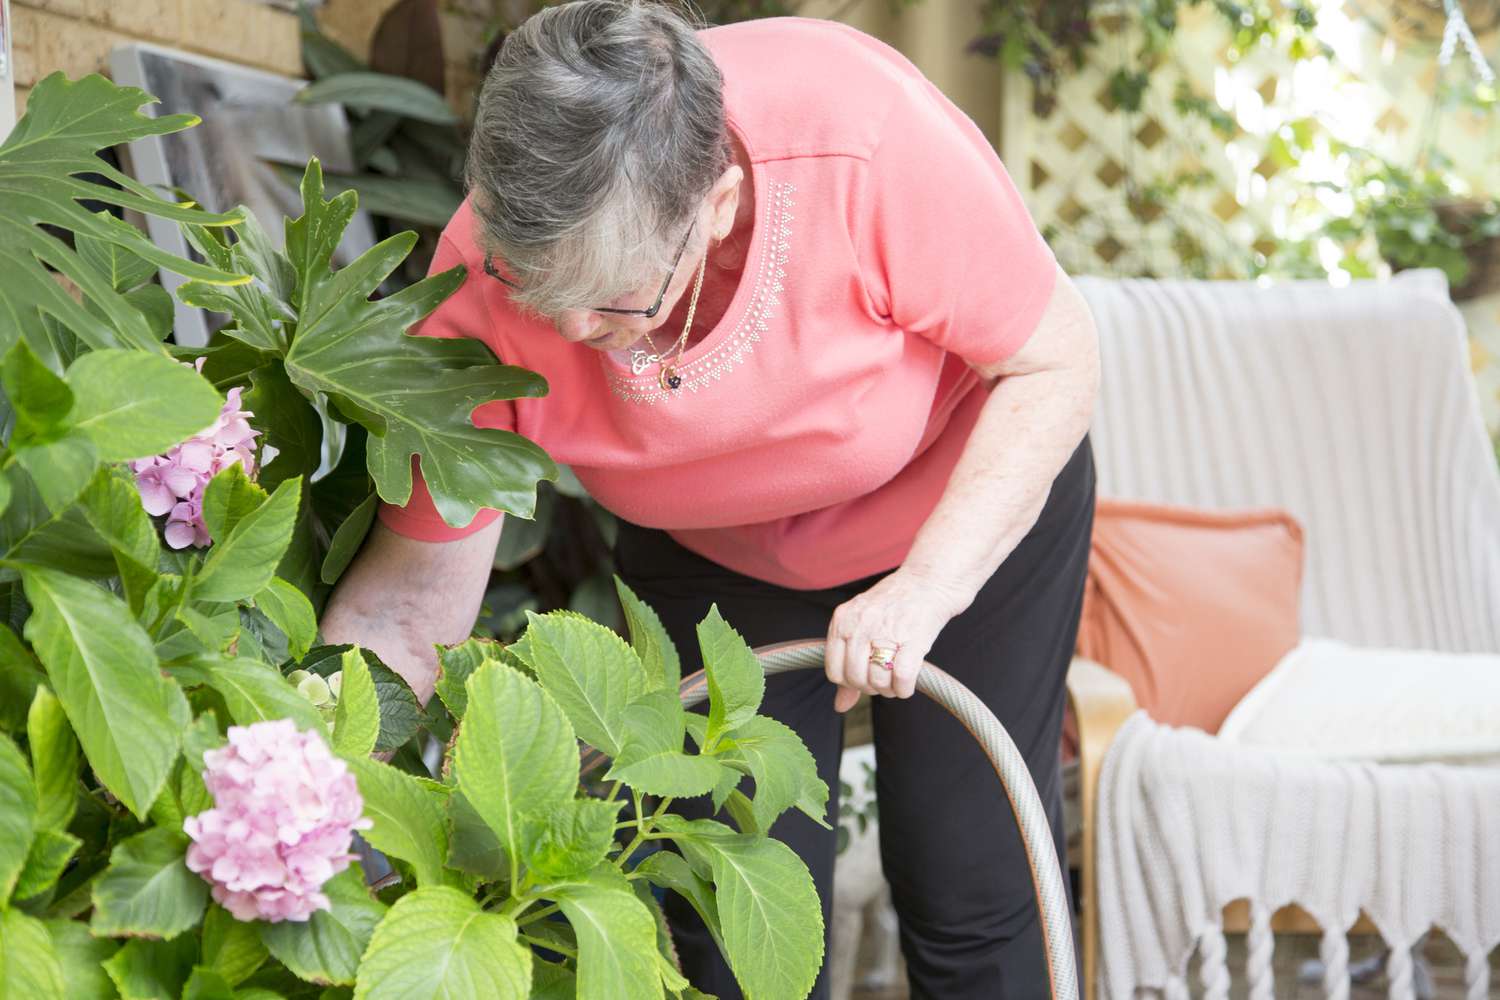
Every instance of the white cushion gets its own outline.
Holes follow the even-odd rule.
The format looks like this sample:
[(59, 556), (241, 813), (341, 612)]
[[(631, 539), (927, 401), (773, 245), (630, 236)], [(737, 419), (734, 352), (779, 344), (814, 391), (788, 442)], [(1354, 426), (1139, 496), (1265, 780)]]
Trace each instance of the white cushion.
[(1227, 742), (1326, 758), (1403, 763), (1436, 762), (1500, 765), (1500, 655), (1360, 648), (1327, 639), (1304, 639), (1234, 707), (1217, 735)]

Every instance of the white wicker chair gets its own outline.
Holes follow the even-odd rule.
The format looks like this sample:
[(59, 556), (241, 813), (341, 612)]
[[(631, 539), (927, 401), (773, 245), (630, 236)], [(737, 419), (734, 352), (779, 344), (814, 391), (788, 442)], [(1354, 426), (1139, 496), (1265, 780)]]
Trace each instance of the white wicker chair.
[[(1093, 433), (1101, 496), (1213, 508), (1282, 507), (1295, 515), (1305, 528), (1307, 559), (1302, 605), (1304, 632), (1364, 646), (1500, 653), (1500, 476), (1481, 421), (1469, 368), (1463, 323), (1438, 272), (1414, 272), (1385, 283), (1357, 282), (1343, 290), (1308, 281), (1263, 287), (1247, 282), (1078, 281), (1099, 323), (1105, 377)], [(1099, 947), (1093, 828), (1100, 762), (1117, 728), (1135, 707), (1123, 680), (1081, 661), (1069, 678), (1080, 726), (1084, 859), (1084, 947), (1088, 993), (1095, 996)], [(1273, 920), (1253, 906), (1250, 933), (1268, 942), (1271, 929), (1316, 930), (1288, 912)], [(1244, 910), (1225, 925), (1244, 928)], [(1335, 994), (1339, 976), (1327, 978)]]

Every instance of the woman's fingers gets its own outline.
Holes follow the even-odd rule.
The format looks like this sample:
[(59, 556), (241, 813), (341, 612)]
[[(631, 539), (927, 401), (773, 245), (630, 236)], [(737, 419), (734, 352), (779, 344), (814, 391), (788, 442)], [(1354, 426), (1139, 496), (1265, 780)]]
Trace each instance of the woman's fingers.
[(892, 677), (892, 696), (904, 699), (911, 698), (915, 692), (917, 677), (923, 662), (923, 654), (919, 654), (914, 648), (901, 647), (897, 652), (891, 673)]

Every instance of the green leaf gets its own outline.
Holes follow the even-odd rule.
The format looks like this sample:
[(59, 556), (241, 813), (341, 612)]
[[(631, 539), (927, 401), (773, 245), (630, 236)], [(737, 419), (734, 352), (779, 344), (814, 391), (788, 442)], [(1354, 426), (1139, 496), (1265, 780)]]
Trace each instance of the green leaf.
[(125, 1000), (178, 1000), (196, 959), (199, 944), (192, 935), (182, 935), (171, 941), (144, 939), (131, 939), (104, 964), (104, 968)]
[(377, 928), (359, 968), (354, 1000), (448, 1000), (526, 1000), (531, 986), (531, 951), (517, 942), (516, 924), (507, 917), (483, 911), (473, 899), (448, 887), (427, 887), (399, 899)]
[(462, 268), (434, 275), (395, 294), (372, 302), (369, 296), (409, 253), (417, 237), (412, 232), (389, 238), (337, 273), (330, 270), (328, 260), (354, 209), (354, 196), (347, 192), (325, 203), (320, 168), (314, 159), (303, 180), (304, 216), (287, 225), (287, 250), (299, 277), (297, 335), (286, 358), (287, 375), (304, 391), (325, 393), (342, 412), (369, 430), (367, 464), (382, 499), (405, 506), (411, 495), (413, 457), (419, 457), (424, 478), (439, 512), (449, 524), (466, 525), (482, 507), (528, 516), (535, 503), (535, 482), (556, 476), (555, 466), (539, 447), (511, 432), (475, 427), (470, 415), (489, 401), (541, 396), (546, 383), (534, 373), (494, 364), (490, 352), (474, 340), (406, 336), (404, 332), (452, 294), (464, 280)]
[(804, 997), (810, 991), (822, 963), (824, 931), (820, 901), (806, 866), (784, 843), (764, 837), (739, 834), (712, 820), (685, 820), (668, 814), (658, 823), (690, 857), (711, 869), (725, 954), (748, 1000), (763, 998)]
[(182, 1000), (234, 1000), (232, 987), (222, 975), (215, 970), (200, 966), (193, 969), (182, 993)]
[(266, 502), (239, 520), (224, 539), (213, 546), (194, 584), (193, 595), (196, 600), (227, 602), (250, 599), (263, 590), (274, 576), (277, 564), (291, 542), (301, 496), (301, 478), (284, 481)]
[(450, 849), (447, 863), (450, 867), (478, 876), (487, 881), (501, 881), (511, 877), (508, 856), (493, 832), (460, 791), (454, 791), (449, 796), (447, 805)]
[[(163, 218), (219, 226), (239, 221), (237, 215), (212, 215), (164, 201), (140, 183), (96, 157), (97, 151), (151, 135), (171, 134), (197, 122), (188, 115), (144, 116), (135, 110), (152, 99), (139, 89), (119, 87), (94, 74), (73, 82), (57, 71), (40, 82), (30, 94), (25, 115), (0, 145), (0, 227), (7, 233), (0, 252), (0, 314), (10, 319), (0, 330), (0, 351), (8, 348), (18, 333), (37, 346), (48, 342), (48, 323), (54, 319), (92, 348), (133, 347), (162, 354), (163, 349), (141, 316), (122, 299), (105, 276), (41, 227), (52, 226), (74, 233), (74, 240), (94, 238), (128, 247), (146, 259), (180, 273), (216, 281), (239, 279), (166, 253), (128, 223), (86, 210), (80, 201), (101, 202)], [(63, 273), (79, 287), (91, 309), (75, 301), (49, 273), (49, 268)]]
[(411, 79), (375, 72), (343, 72), (309, 85), (298, 92), (296, 101), (303, 104), (340, 103), (361, 112), (382, 111), (437, 124), (456, 124), (459, 119), (440, 94), (425, 85)]
[(443, 865), (447, 850), (447, 820), (444, 806), (449, 789), (439, 783), (416, 777), (368, 757), (354, 757), (347, 760), (364, 800), (364, 813), (374, 824), (362, 834), (374, 848), (411, 863), (419, 884), (425, 886), (441, 884)]
[(58, 435), (66, 428), (68, 416), (74, 404), (73, 394), (66, 383), (43, 363), (24, 339), (17, 339), (0, 362), (0, 383), (14, 416), (14, 423), (9, 442), (10, 447), (15, 448), (32, 441), (46, 441)]
[(145, 596), (156, 580), (161, 551), (157, 531), (142, 506), (140, 495), (124, 469), (99, 471), (82, 495), (80, 501), (87, 522), (112, 551), (127, 601), (133, 613), (138, 615), (144, 606)]
[(364, 658), (357, 646), (346, 652), (341, 659), (341, 687), (335, 713), (332, 745), (335, 752), (349, 758), (366, 757), (373, 751), (379, 734), (380, 722), (379, 704), (374, 683)]
[(203, 503), (203, 520), (214, 541), (224, 541), (245, 517), (264, 504), (268, 498), (266, 492), (250, 480), (242, 465), (235, 463), (214, 476), (205, 488)]
[(66, 379), (76, 398), (71, 422), (91, 438), (103, 461), (122, 461), (161, 453), (211, 425), (219, 414), (223, 400), (210, 384), (191, 367), (159, 354), (132, 350), (97, 350), (81, 356), (67, 371)]
[(780, 722), (764, 716), (755, 716), (732, 730), (720, 747), (718, 758), (755, 780), (756, 789), (753, 804), (753, 813), (758, 827), (765, 831), (783, 811), (794, 805), (815, 821), (827, 827), (825, 817), (828, 792), (826, 784), (819, 778), (815, 759), (794, 731)]
[[(149, 282), (157, 273), (157, 265), (137, 254), (126, 245), (106, 241), (95, 236), (80, 235), (75, 240), (75, 247), (82, 259), (103, 276), (117, 292), (125, 292)], [(103, 217), (110, 213), (95, 213), (102, 223)]]
[(630, 883), (633, 892), (650, 913), (656, 930), (657, 966), (663, 985), (669, 993), (679, 993), (690, 985), (679, 969), (680, 964), (667, 920), (661, 906), (657, 901), (650, 883), (643, 878)]
[(48, 999), (68, 996), (62, 967), (51, 937), (42, 922), (15, 909), (0, 911), (0, 997)]
[(458, 645), (438, 648), (439, 671), (435, 686), (437, 694), (454, 717), (461, 720), (467, 708), (466, 685), (469, 676), (488, 659), (498, 658), (498, 644), (487, 640), (471, 638)]
[(607, 865), (584, 881), (565, 884), (552, 891), (551, 898), (555, 899), (574, 930), (578, 941), (577, 987), (579, 1000), (660, 1000), (664, 995), (657, 967), (656, 924), (649, 910), (638, 900), (623, 877)]
[(90, 583), (54, 570), (35, 568), (22, 571), (26, 594), (34, 609), (25, 634), (48, 670), (53, 686), (96, 776), (135, 816), (143, 818), (166, 779), (179, 748), (182, 731), (189, 715), (184, 697), (174, 682), (161, 674), (151, 642), (120, 598)]
[(576, 1000), (576, 977), (570, 969), (533, 957), (533, 973), (530, 1000)]
[(221, 244), (211, 232), (197, 227), (186, 227), (188, 238), (195, 248), (219, 268), (252, 274), (252, 283), (231, 286), (195, 281), (179, 286), (178, 296), (185, 304), (230, 315), (234, 321), (222, 331), (224, 335), (240, 341), (266, 357), (284, 354), (288, 344), (288, 328), (294, 318), (290, 303), (295, 278), (289, 261), (274, 245), (252, 213), (241, 207), (246, 219), (236, 230), (240, 238), (232, 247)]
[(26, 724), (28, 706), (32, 703), (38, 686), (46, 680), (39, 664), (8, 625), (0, 623), (0, 731), (17, 732)]
[[(372, 172), (354, 175), (329, 172), (325, 179), (329, 192), (335, 195), (349, 189), (357, 193), (362, 210), (412, 224), (439, 227), (445, 227), (464, 200), (461, 186), (445, 179), (427, 180), (413, 176), (390, 177)], [(293, 184), (298, 180), (296, 172), (279, 165), (276, 171)]]
[(715, 605), (696, 629), (707, 677), (710, 705), (707, 744), (711, 750), (724, 732), (748, 720), (756, 714), (764, 695), (764, 671), (750, 647), (736, 631), (726, 623)]
[(184, 834), (167, 828), (153, 828), (122, 841), (111, 851), (109, 868), (93, 888), (94, 913), (89, 924), (96, 935), (171, 938), (196, 925), (202, 915), (208, 899), (208, 884), (187, 868), (184, 860), (189, 841)]
[(103, 966), (119, 949), (119, 942), (93, 937), (86, 924), (77, 921), (52, 919), (44, 922), (61, 966), (67, 1000), (112, 1000), (119, 995)]
[(617, 756), (625, 742), (624, 708), (646, 690), (646, 677), (637, 655), (619, 636), (598, 623), (570, 613), (556, 612), (544, 616), (528, 613), (528, 627), (522, 638), (509, 649), (533, 670), (541, 684), (565, 711), (580, 739), (612, 756)]
[(678, 654), (669, 636), (656, 613), (637, 596), (619, 577), (615, 576), (615, 585), (626, 620), (633, 647), (637, 653), (646, 673), (648, 691), (664, 688), (676, 691), (681, 679), (681, 668)]
[(286, 634), (290, 644), (291, 656), (295, 659), (300, 659), (317, 639), (317, 618), (311, 603), (303, 593), (290, 583), (278, 577), (273, 577), (268, 584), (255, 598), (255, 606)]
[[(83, 576), (106, 577), (114, 575), (116, 568), (112, 552), (90, 527), (81, 509), (75, 506), (56, 512), (48, 507), (29, 474), (18, 463), (0, 474), (6, 479), (11, 492), (10, 501), (0, 518), (0, 557), (13, 563), (45, 567)], [(11, 572), (6, 569), (2, 579), (13, 579)]]
[(377, 493), (372, 492), (339, 525), (333, 535), (320, 569), (320, 579), (325, 584), (331, 585), (336, 584), (361, 547), (376, 516), (379, 498)]
[(45, 892), (54, 886), (72, 857), (82, 843), (79, 838), (57, 830), (41, 828), (37, 830), (26, 859), (25, 865), (16, 884), (14, 895), (15, 900), (26, 900)]
[(170, 294), (160, 285), (145, 285), (124, 293), (124, 297), (127, 303), (142, 313), (153, 336), (159, 340), (163, 340), (173, 332), (175, 321), (175, 304)]
[(324, 884), (323, 890), (330, 900), (331, 910), (315, 912), (307, 923), (286, 922), (257, 924), (259, 936), (272, 955), (303, 980), (326, 985), (353, 985), (362, 959), (375, 929), (387, 912), (387, 907), (369, 894), (361, 867), (356, 863)]
[(255, 924), (238, 920), (218, 904), (210, 904), (203, 921), (201, 957), (202, 963), (222, 976), (230, 987), (236, 986), (250, 976), (264, 961), (268, 953), (260, 938)]
[(691, 797), (709, 793), (722, 779), (724, 766), (711, 757), (689, 755), (684, 752), (686, 714), (674, 690), (657, 690), (642, 696), (630, 704), (621, 715), (625, 737), (624, 745), (605, 779), (623, 781), (634, 789), (655, 795), (675, 797)]
[(17, 448), (15, 458), (30, 476), (45, 504), (54, 511), (63, 510), (72, 504), (93, 476), (98, 460), (97, 452), (91, 440), (83, 432), (75, 430), (53, 440)]
[(585, 874), (605, 858), (614, 841), (614, 829), (623, 801), (608, 802), (590, 797), (569, 800), (523, 816), (520, 827), (521, 837), (519, 853), (522, 860), (537, 873), (549, 879), (570, 878)]
[(206, 671), (206, 682), (222, 695), (232, 720), (239, 725), (250, 725), (256, 722), (280, 719), (291, 719), (300, 731), (323, 731), (324, 725), (317, 708), (305, 698), (276, 670), (259, 661), (246, 658), (204, 657), (196, 663)]
[(38, 805), (36, 787), (24, 757), (14, 742), (0, 734), (0, 902), (8, 899), (26, 862), (29, 848), (35, 830)]
[(292, 384), (281, 363), (271, 363), (251, 372), (251, 387), (243, 396), (243, 406), (254, 415), (254, 425), (264, 433), (264, 442), (277, 449), (274, 458), (259, 469), (259, 481), (263, 488), (271, 490), (287, 479), (298, 476), (309, 477), (318, 469), (322, 455), (323, 427), (317, 412), (305, 396)]
[(36, 825), (38, 829), (65, 830), (75, 811), (79, 777), (79, 748), (61, 705), (49, 689), (38, 686), (28, 714), (27, 732), (37, 793)]
[[(380, 707), (380, 732), (374, 749), (378, 752), (395, 750), (409, 741), (421, 725), (424, 716), (415, 695), (405, 680), (383, 663), (373, 650), (361, 649), (362, 654), (374, 683)], [(313, 648), (301, 661), (301, 668), (328, 678), (342, 667), (342, 655), (353, 647), (348, 644), (330, 644)]]
[(502, 848), (514, 855), (521, 841), (521, 815), (572, 799), (579, 777), (579, 761), (574, 730), (556, 703), (538, 684), (509, 667), (491, 661), (472, 674), (467, 682), (468, 710), (460, 727), (454, 754), (453, 774), (463, 795), (495, 833)]

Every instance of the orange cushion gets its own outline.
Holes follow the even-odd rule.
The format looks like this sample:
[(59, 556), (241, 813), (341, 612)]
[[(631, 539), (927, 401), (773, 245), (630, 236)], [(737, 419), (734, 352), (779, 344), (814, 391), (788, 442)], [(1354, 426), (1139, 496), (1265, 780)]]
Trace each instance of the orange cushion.
[(1270, 510), (1224, 512), (1105, 500), (1098, 504), (1078, 645), (1078, 654), (1103, 664), (1129, 681), (1138, 703), (1159, 722), (1216, 732), (1234, 705), (1300, 641), (1299, 604), (1303, 562), (1303, 532), (1287, 512)]

